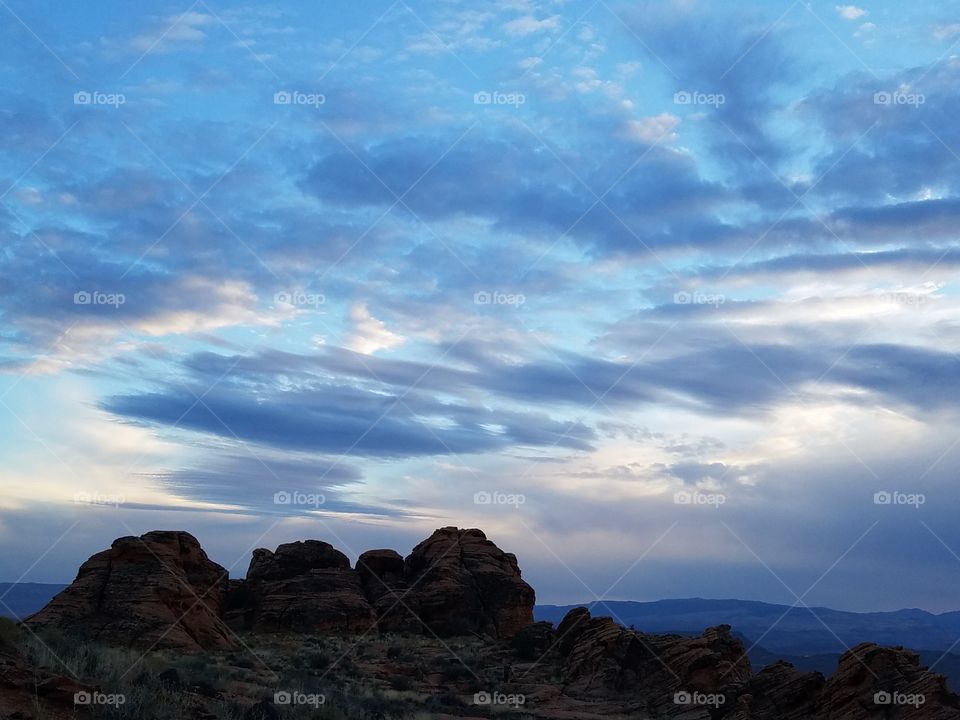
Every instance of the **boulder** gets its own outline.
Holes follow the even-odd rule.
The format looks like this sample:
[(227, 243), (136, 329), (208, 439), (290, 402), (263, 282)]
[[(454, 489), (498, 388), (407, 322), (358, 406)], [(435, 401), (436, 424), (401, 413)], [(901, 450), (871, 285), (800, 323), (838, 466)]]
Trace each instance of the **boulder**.
[(116, 539), (110, 548), (93, 556), (82, 565), (74, 582), (56, 596), (46, 607), (26, 620), (35, 629), (53, 627), (109, 644), (145, 648), (174, 648), (194, 651), (232, 647), (231, 635), (221, 618), (228, 587), (227, 570), (209, 559), (194, 536), (182, 531), (153, 531), (139, 537), (130, 536)]

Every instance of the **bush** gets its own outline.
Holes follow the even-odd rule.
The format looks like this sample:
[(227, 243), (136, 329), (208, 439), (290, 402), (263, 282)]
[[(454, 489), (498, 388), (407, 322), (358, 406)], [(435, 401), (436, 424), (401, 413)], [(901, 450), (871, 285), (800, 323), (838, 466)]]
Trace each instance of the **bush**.
[(7, 651), (14, 649), (19, 645), (21, 630), (18, 623), (6, 618), (0, 618), (0, 650)]

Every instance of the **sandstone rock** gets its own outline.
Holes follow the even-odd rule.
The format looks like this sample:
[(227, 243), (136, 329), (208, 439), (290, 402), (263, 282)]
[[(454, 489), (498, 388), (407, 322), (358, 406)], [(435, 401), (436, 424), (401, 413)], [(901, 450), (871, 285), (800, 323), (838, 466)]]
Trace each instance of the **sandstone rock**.
[(510, 642), (511, 647), (520, 659), (534, 661), (540, 660), (548, 653), (556, 651), (557, 641), (557, 634), (550, 622), (541, 621), (534, 623), (523, 628), (513, 636)]
[(123, 537), (115, 540), (110, 549), (94, 555), (81, 566), (77, 578), (42, 610), (26, 620), (34, 628), (53, 627), (111, 644), (138, 647), (176, 648), (190, 650), (224, 648), (232, 646), (231, 635), (220, 618), (227, 591), (227, 570), (210, 560), (192, 535), (178, 531), (152, 531), (140, 537)]
[(815, 716), (817, 699), (825, 683), (823, 676), (816, 672), (803, 672), (796, 670), (791, 663), (780, 661), (766, 667), (746, 683), (737, 701), (732, 720), (812, 720)]
[(404, 575), (405, 560), (397, 551), (385, 549), (366, 551), (358, 558), (357, 571), (360, 575), (365, 594), (373, 609), (377, 619), (378, 627), (381, 632), (418, 633), (425, 631), (423, 625), (418, 618), (416, 609), (417, 599), (410, 591), (410, 586)]
[(515, 556), (502, 551), (478, 529), (461, 530), (454, 527), (446, 527), (436, 531), (427, 539), (415, 547), (405, 562), (404, 577), (413, 589), (414, 602), (409, 604), (430, 631), (442, 636), (478, 633), (502, 638), (509, 637), (533, 622), (534, 590), (522, 578)]
[[(864, 643), (851, 649), (840, 658), (837, 671), (830, 677), (818, 699), (817, 708), (818, 718), (856, 720), (888, 717), (903, 720), (960, 720), (960, 698), (947, 689), (945, 678), (922, 667), (917, 654), (899, 647), (893, 648)], [(922, 704), (909, 702), (921, 698)]]
[(375, 623), (375, 617), (361, 585), (359, 574), (352, 569), (348, 558), (327, 543), (313, 540), (280, 545), (274, 553), (263, 548), (254, 551), (245, 582), (233, 585), (228, 603), (227, 621), (238, 628), (269, 632), (286, 631), (321, 633), (333, 632), (358, 633), (369, 632)]
[[(710, 718), (710, 710), (719, 711), (733, 701), (740, 687), (751, 675), (750, 665), (742, 643), (731, 636), (729, 625), (710, 628), (697, 638), (672, 635), (651, 635), (624, 628), (608, 617), (592, 618), (586, 608), (576, 608), (565, 617), (558, 628), (558, 633), (568, 632), (562, 644), (564, 691), (576, 697), (606, 698), (614, 694), (633, 700), (654, 717)], [(675, 703), (678, 693), (699, 693), (722, 698), (714, 708), (692, 706)]]

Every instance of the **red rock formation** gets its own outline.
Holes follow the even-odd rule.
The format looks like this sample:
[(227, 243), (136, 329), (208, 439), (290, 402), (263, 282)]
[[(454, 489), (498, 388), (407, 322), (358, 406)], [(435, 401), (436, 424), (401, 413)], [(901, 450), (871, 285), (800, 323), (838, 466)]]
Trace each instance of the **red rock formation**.
[(229, 601), (228, 621), (239, 628), (271, 632), (284, 630), (317, 633), (340, 632), (369, 632), (375, 625), (375, 617), (361, 585), (360, 576), (351, 569), (349, 559), (329, 544), (313, 540), (280, 545), (275, 552), (264, 549), (255, 550), (244, 582), (233, 584)]
[(818, 699), (817, 717), (853, 720), (880, 718), (897, 718), (901, 720), (960, 720), (960, 697), (948, 691), (944, 676), (923, 669), (916, 653), (902, 648), (883, 647), (870, 643), (864, 643), (851, 649), (840, 658), (837, 671), (830, 677)]
[(441, 636), (480, 633), (502, 638), (511, 636), (533, 622), (534, 589), (522, 580), (516, 557), (501, 550), (478, 529), (461, 530), (454, 527), (446, 527), (436, 531), (427, 539), (415, 547), (405, 562), (404, 577), (413, 589), (413, 602), (408, 604), (431, 631)]
[(112, 644), (134, 647), (180, 648), (190, 650), (225, 648), (232, 645), (231, 636), (220, 618), (227, 590), (227, 570), (210, 560), (192, 535), (178, 531), (152, 531), (140, 537), (123, 537), (114, 541), (110, 549), (94, 555), (81, 566), (77, 578), (42, 610), (26, 620), (34, 628), (53, 627)]

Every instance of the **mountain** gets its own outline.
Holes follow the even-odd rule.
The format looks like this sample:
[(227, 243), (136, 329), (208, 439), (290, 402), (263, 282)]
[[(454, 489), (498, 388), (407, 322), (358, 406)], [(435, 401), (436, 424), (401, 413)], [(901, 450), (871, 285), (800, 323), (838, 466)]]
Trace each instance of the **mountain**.
[(46, 605), (56, 594), (63, 590), (66, 586), (62, 584), (19, 583), (0, 583), (0, 617), (22, 619), (36, 612)]
[[(768, 650), (783, 656), (837, 655), (862, 642), (867, 642), (945, 652), (954, 648), (960, 638), (960, 611), (937, 614), (915, 609), (886, 612), (857, 613), (823, 608), (807, 608), (739, 600), (713, 600), (696, 598), (648, 602), (610, 601), (587, 603), (586, 607), (598, 615), (611, 617), (623, 624), (647, 632), (700, 632), (705, 627), (725, 623)], [(558, 622), (573, 606), (538, 605), (535, 609), (536, 619)]]

